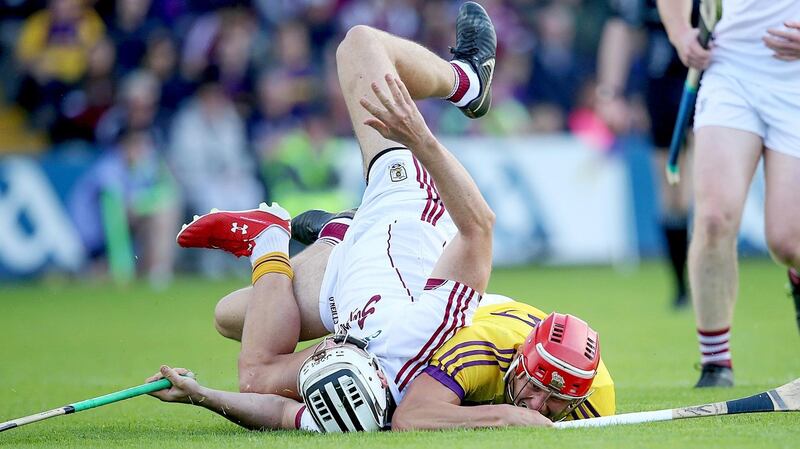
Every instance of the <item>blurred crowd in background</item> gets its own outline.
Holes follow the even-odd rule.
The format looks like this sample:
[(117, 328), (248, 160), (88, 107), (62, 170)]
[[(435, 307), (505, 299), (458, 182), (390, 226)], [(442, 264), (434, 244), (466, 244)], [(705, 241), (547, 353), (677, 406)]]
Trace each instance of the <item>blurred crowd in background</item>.
[[(44, 1), (0, 0), (0, 135), (0, 153), (73, 151), (78, 146), (98, 157), (91, 170), (81, 178), (68, 205), (87, 248), (97, 255), (107, 251), (108, 215), (120, 209), (144, 240), (142, 269), (153, 276), (172, 273), (175, 231), (183, 218), (215, 208), (244, 209), (288, 192), (312, 192), (329, 210), (349, 205), (326, 189), (334, 182), (333, 158), (340, 139), (353, 136), (336, 77), (335, 49), (349, 27), (365, 23), (423, 44), (445, 58), (454, 42), (454, 21), (460, 0), (56, 0)], [(439, 135), (560, 133), (593, 128), (598, 121), (592, 111), (596, 49), (608, 11), (605, 0), (483, 0), (498, 32), (498, 62), (493, 85), (493, 113), (482, 120), (470, 121), (446, 102), (426, 101), (421, 106), (432, 130)], [(225, 260), (211, 257), (199, 267), (208, 274), (223, 273)]]

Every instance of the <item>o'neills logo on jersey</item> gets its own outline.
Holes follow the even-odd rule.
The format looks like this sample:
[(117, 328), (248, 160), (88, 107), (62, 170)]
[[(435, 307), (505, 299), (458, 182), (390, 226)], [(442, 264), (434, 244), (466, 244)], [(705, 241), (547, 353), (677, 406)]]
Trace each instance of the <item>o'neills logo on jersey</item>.
[(328, 298), (328, 301), (334, 327), (337, 324), (339, 320), (338, 313), (334, 298), (333, 296), (332, 296)]
[(375, 307), (372, 306), (377, 303), (381, 300), (381, 295), (374, 295), (368, 300), (362, 309), (358, 310), (351, 311), (349, 317), (348, 322), (356, 321), (360, 329), (364, 330), (364, 325), (367, 318), (371, 314), (375, 313)]
[(389, 168), (390, 178), (392, 182), (399, 182), (407, 179), (407, 172), (404, 163), (393, 163)]

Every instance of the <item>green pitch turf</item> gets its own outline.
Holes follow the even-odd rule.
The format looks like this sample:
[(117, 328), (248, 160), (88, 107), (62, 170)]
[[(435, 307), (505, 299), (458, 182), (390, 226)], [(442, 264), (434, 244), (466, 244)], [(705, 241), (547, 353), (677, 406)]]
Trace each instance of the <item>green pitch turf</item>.
[[(211, 319), (216, 300), (243, 282), (181, 279), (166, 291), (155, 293), (142, 284), (120, 287), (98, 283), (53, 281), (32, 285), (0, 285), (0, 421), (20, 417), (142, 383), (161, 363), (193, 368), (202, 384), (235, 391), (237, 344), (217, 336)], [(800, 377), (800, 344), (792, 304), (785, 294), (785, 272), (768, 261), (745, 261), (741, 267), (741, 287), (732, 340), (737, 385), (734, 389), (693, 390), (698, 356), (692, 312), (670, 310), (668, 276), (663, 266), (649, 263), (636, 270), (619, 272), (609, 268), (547, 268), (533, 267), (495, 270), (490, 290), (532, 303), (546, 311), (555, 309), (585, 317), (601, 334), (602, 354), (616, 382), (618, 412), (627, 412), (667, 408), (730, 399), (763, 391)], [(76, 414), (36, 423), (0, 434), (0, 447), (28, 448), (87, 447), (176, 448), (191, 447), (216, 448), (287, 447), (314, 448), (449, 447), (454, 448), (547, 447), (626, 448), (747, 447), (796, 448), (800, 425), (800, 413), (780, 413), (712, 418), (587, 430), (511, 429), (391, 434), (312, 435), (295, 432), (248, 432), (205, 410), (188, 406), (162, 403), (150, 397), (141, 397)]]

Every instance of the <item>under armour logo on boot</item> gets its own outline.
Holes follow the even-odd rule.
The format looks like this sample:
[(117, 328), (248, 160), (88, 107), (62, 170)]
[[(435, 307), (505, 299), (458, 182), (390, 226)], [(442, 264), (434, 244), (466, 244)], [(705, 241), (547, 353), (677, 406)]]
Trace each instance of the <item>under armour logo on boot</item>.
[(240, 227), (238, 226), (238, 222), (233, 222), (232, 224), (231, 231), (232, 233), (236, 233), (237, 231), (241, 231), (242, 235), (248, 234), (247, 233), (248, 224), (244, 224)]

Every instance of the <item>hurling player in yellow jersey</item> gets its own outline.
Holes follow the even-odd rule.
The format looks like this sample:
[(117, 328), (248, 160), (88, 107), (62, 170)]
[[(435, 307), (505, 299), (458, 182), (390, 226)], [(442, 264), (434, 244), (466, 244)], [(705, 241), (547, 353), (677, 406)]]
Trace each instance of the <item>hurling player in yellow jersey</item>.
[(486, 294), (470, 326), (461, 329), (435, 352), (428, 367), (414, 382), (393, 416), (393, 430), (436, 429), (452, 427), (479, 427), (514, 425), (508, 419), (507, 407), (518, 406), (538, 411), (552, 421), (613, 415), (615, 411), (615, 395), (613, 382), (601, 358), (598, 334), (583, 321), (573, 316), (556, 313), (548, 315), (536, 308), (498, 295)]

